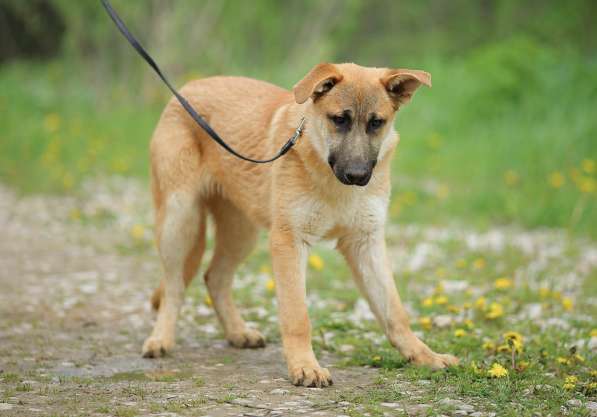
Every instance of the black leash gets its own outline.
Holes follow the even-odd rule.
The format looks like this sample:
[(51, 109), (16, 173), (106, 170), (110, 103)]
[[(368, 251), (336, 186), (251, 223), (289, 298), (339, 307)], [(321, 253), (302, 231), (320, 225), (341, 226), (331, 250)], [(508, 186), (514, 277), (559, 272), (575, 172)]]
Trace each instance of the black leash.
[(183, 107), (196, 122), (212, 139), (231, 154), (243, 160), (254, 163), (268, 163), (276, 160), (288, 152), (297, 141), (302, 133), (305, 120), (303, 117), (293, 135), (282, 147), (276, 155), (268, 159), (262, 160), (253, 159), (240, 154), (228, 145), (213, 129), (194, 109), (183, 96), (180, 95), (167, 79), (153, 59), (145, 50), (130, 32), (111, 5), (108, 0), (101, 0), (102, 4), (113, 21), (127, 40), (154, 70), (178, 100)]

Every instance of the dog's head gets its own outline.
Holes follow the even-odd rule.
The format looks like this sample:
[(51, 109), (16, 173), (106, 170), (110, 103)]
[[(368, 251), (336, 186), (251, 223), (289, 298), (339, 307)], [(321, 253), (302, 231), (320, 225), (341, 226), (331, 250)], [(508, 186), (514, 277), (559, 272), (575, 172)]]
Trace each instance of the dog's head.
[(417, 88), (423, 84), (431, 86), (430, 74), (419, 70), (367, 68), (352, 64), (335, 64), (323, 63), (313, 68), (293, 89), (296, 102), (302, 104), (311, 99), (305, 110), (308, 117), (310, 138), (319, 155), (328, 162), (335, 175), (343, 184), (365, 186), (369, 181), (376, 163), (395, 143), (393, 124), (396, 111), (410, 100)]

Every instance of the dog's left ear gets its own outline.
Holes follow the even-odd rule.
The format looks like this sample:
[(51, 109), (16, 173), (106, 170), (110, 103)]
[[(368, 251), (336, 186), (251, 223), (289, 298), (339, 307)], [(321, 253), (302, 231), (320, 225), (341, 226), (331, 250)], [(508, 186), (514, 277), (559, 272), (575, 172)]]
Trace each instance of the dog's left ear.
[(380, 80), (388, 92), (395, 104), (396, 108), (409, 102), (417, 88), (423, 84), (431, 88), (431, 75), (425, 71), (404, 69), (389, 69)]
[(293, 87), (294, 94), (296, 103), (301, 104), (305, 102), (311, 97), (314, 101), (332, 89), (334, 85), (341, 81), (343, 77), (335, 65), (328, 63), (323, 63), (316, 66), (300, 81)]

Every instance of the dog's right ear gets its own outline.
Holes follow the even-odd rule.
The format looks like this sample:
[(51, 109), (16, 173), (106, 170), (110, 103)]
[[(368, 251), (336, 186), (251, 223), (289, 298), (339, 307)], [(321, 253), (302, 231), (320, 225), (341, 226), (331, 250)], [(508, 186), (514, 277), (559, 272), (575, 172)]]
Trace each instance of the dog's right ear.
[(314, 101), (332, 89), (334, 85), (341, 81), (343, 77), (335, 65), (327, 63), (323, 63), (316, 66), (300, 81), (299, 81), (293, 88), (296, 103), (301, 104), (307, 101), (311, 97)]

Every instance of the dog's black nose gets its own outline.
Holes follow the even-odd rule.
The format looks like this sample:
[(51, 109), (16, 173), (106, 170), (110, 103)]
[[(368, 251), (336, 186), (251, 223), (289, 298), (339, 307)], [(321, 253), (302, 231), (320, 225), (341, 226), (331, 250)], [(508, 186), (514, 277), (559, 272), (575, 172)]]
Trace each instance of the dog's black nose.
[(362, 186), (366, 185), (369, 181), (371, 176), (371, 171), (368, 166), (364, 165), (362, 166), (358, 166), (352, 167), (346, 170), (344, 174), (346, 179), (347, 183), (354, 185)]

